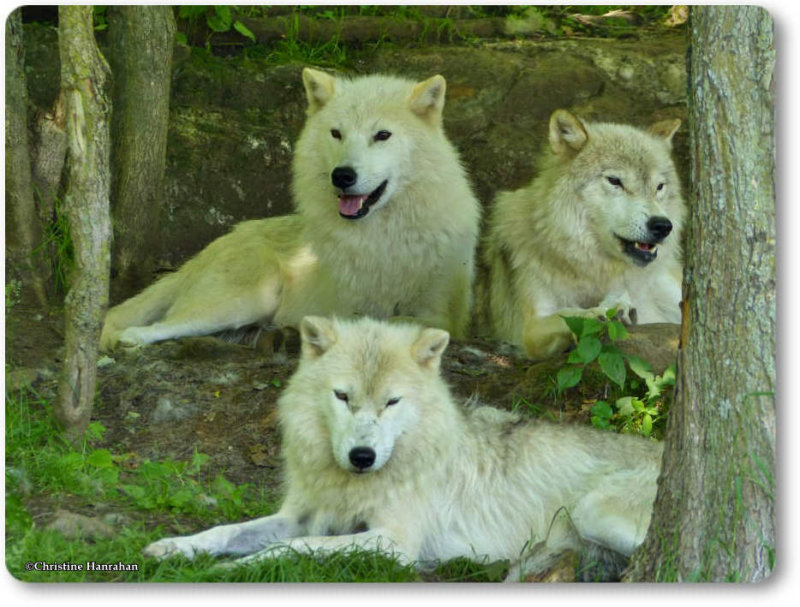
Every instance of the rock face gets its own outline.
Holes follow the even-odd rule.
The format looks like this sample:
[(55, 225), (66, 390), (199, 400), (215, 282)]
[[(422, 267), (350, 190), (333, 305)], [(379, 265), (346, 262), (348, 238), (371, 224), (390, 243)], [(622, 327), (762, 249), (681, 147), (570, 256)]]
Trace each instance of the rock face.
[[(407, 48), (377, 45), (376, 50), (347, 51), (354, 73), (391, 72), (421, 79), (440, 72), (448, 81), (445, 127), (467, 167), (480, 200), (487, 206), (498, 190), (519, 188), (534, 176), (537, 156), (546, 142), (548, 116), (557, 108), (567, 108), (586, 118), (626, 122), (643, 127), (656, 120), (686, 117), (685, 39), (679, 33), (648, 40), (571, 39), (555, 41), (521, 40)], [(161, 248), (157, 255), (164, 265), (178, 265), (241, 220), (291, 212), (291, 162), (293, 146), (305, 119), (305, 101), (300, 75), (305, 63), (276, 64), (250, 57), (217, 57), (179, 46), (174, 57), (166, 188), (166, 220), (161, 227)], [(55, 30), (33, 24), (26, 26), (26, 59), (31, 101), (41, 108), (49, 106), (59, 86)], [(687, 130), (684, 126), (674, 139), (679, 170), (687, 174)]]

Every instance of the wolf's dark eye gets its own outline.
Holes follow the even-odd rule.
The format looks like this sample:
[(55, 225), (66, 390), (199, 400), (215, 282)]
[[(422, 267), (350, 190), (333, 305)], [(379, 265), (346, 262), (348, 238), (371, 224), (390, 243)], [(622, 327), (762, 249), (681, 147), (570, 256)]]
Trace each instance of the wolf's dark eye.
[(337, 139), (341, 139), (342, 137), (341, 132), (337, 129), (333, 129), (330, 131), (333, 138)]
[(334, 390), (334, 394), (337, 399), (342, 401), (344, 402), (348, 402), (349, 398), (347, 394), (347, 393), (339, 391), (340, 390)]
[(656, 190), (658, 191), (662, 191), (664, 189), (665, 185), (664, 183), (659, 183), (657, 186)]
[(620, 178), (613, 176), (608, 176), (607, 178), (606, 176), (607, 182), (616, 187), (622, 188), (623, 186), (622, 181)]
[(387, 140), (391, 137), (392, 133), (388, 131), (384, 130), (379, 130), (374, 136), (374, 141), (383, 141)]
[(397, 398), (392, 398), (387, 401), (386, 406), (387, 408), (396, 404), (400, 401), (400, 397), (395, 397)]

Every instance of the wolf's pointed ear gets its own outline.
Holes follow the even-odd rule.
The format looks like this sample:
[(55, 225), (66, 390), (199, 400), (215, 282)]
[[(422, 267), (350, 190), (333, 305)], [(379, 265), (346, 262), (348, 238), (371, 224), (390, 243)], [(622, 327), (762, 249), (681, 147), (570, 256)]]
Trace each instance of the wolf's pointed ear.
[(337, 334), (332, 321), (326, 318), (313, 316), (308, 316), (303, 318), (300, 325), (300, 331), (302, 342), (302, 352), (304, 356), (316, 358), (325, 353), (337, 340)]
[(431, 78), (414, 85), (412, 92), (409, 98), (409, 106), (412, 111), (423, 119), (436, 122), (441, 116), (443, 110), (446, 90), (446, 82), (443, 76), (436, 75)]
[(443, 330), (431, 328), (425, 328), (420, 333), (411, 348), (412, 358), (422, 367), (434, 371), (438, 371), (442, 355), (448, 344), (450, 336), (448, 332)]
[(681, 119), (672, 119), (670, 120), (665, 120), (657, 122), (651, 125), (648, 130), (649, 133), (665, 140), (671, 146), (672, 137), (679, 128), (681, 124)]
[(302, 74), (303, 82), (306, 92), (309, 108), (309, 114), (313, 114), (324, 106), (334, 94), (335, 86), (335, 78), (324, 72), (310, 68), (304, 68)]
[(562, 109), (557, 109), (551, 116), (549, 124), (549, 138), (552, 151), (557, 154), (563, 153), (567, 148), (577, 151), (583, 147), (588, 139), (588, 136), (584, 127), (580, 120), (570, 112)]

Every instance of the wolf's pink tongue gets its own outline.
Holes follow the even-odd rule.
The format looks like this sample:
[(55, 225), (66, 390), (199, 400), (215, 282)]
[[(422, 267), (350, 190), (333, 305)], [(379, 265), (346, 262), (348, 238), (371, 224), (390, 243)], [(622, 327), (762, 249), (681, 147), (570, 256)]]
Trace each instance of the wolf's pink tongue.
[(368, 195), (339, 195), (338, 199), (339, 201), (339, 210), (342, 215), (350, 216), (356, 214), (361, 208), (364, 202), (368, 197)]

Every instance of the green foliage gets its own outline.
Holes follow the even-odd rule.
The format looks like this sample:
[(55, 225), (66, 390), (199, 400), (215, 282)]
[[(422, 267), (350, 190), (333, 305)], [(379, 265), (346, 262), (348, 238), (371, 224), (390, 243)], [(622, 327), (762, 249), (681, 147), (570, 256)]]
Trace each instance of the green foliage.
[[(615, 398), (611, 404), (605, 400), (597, 400), (591, 408), (591, 423), (598, 428), (650, 436), (662, 433), (666, 412), (666, 398), (668, 389), (674, 386), (675, 378), (674, 366), (668, 367), (662, 375), (655, 375), (650, 364), (636, 356), (628, 355), (615, 346), (616, 342), (628, 337), (628, 332), (624, 325), (615, 319), (616, 311), (612, 309), (607, 311), (605, 320), (580, 317), (564, 317), (565, 322), (577, 340), (576, 348), (570, 352), (567, 361), (568, 365), (558, 370), (557, 379), (558, 393), (576, 386), (580, 383), (587, 367), (596, 365), (605, 377), (611, 381), (620, 395)], [(629, 377), (628, 370), (632, 373), (633, 377)]]
[(92, 8), (94, 27), (94, 31), (102, 31), (107, 29), (108, 25), (106, 16), (107, 6), (102, 5), (100, 6), (93, 6)]
[(22, 284), (19, 280), (11, 279), (5, 285), (5, 304), (6, 310), (16, 305), (21, 299), (21, 294)]
[[(237, 17), (240, 7), (220, 5), (207, 6), (203, 5), (181, 5), (178, 12), (178, 20), (184, 20), (191, 25), (200, 20), (204, 21), (210, 31), (205, 42), (206, 48), (210, 48), (211, 39), (214, 33), (222, 33), (234, 30), (255, 44), (256, 38), (252, 31), (241, 21)], [(177, 42), (186, 46), (188, 42), (186, 34), (182, 32), (177, 32)]]
[(343, 66), (348, 64), (348, 53), (346, 45), (340, 42), (338, 34), (334, 35), (330, 40), (322, 44), (311, 44), (304, 41), (299, 37), (300, 26), (298, 14), (294, 13), (291, 18), (285, 38), (277, 42), (267, 54), (267, 60), (276, 63), (288, 63), (296, 61), (322, 66)]
[(123, 512), (137, 511), (151, 520), (154, 515), (173, 517), (191, 517), (193, 529), (229, 520), (240, 520), (265, 514), (266, 504), (263, 496), (248, 484), (236, 485), (220, 474), (208, 475), (209, 456), (195, 451), (190, 461), (140, 461), (135, 453), (121, 453), (100, 444), (105, 440), (106, 428), (98, 421), (91, 422), (81, 444), (77, 448), (63, 438), (53, 417), (50, 402), (30, 389), (6, 394), (6, 564), (14, 576), (31, 581), (61, 581), (114, 580), (108, 573), (68, 572), (48, 573), (26, 572), (22, 566), (28, 560), (53, 562), (118, 561), (139, 563), (142, 567), (138, 574), (125, 573), (124, 581), (137, 581), (145, 570), (152, 578), (162, 565), (153, 564), (152, 570), (138, 552), (145, 544), (166, 534), (163, 529), (145, 532), (140, 524), (133, 523), (117, 531), (128, 540), (96, 540), (96, 545), (86, 544), (85, 540), (64, 538), (57, 532), (34, 527), (26, 502), (57, 504), (67, 499), (71, 509), (91, 509), (100, 502)]

